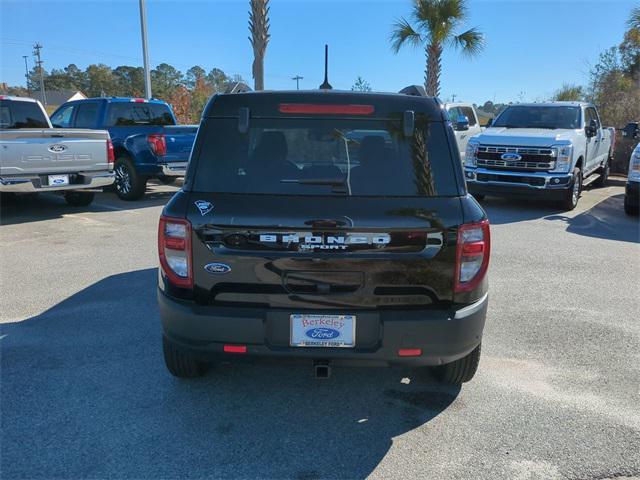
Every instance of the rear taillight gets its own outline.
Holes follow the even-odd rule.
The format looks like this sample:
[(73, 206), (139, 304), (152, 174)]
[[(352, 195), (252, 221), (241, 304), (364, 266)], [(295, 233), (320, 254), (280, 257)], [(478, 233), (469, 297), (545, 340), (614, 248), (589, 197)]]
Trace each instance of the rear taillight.
[(167, 151), (165, 136), (164, 134), (151, 134), (147, 136), (147, 140), (152, 151), (156, 156), (162, 156), (166, 155)]
[(465, 224), (459, 227), (458, 232), (456, 252), (456, 266), (454, 292), (457, 293), (473, 290), (483, 280), (488, 268), (490, 253), (490, 234), (489, 221), (485, 220), (481, 222), (470, 224)]
[(193, 282), (191, 248), (191, 226), (190, 222), (184, 219), (162, 216), (159, 223), (158, 240), (158, 245), (160, 265), (163, 272), (169, 281), (174, 285), (183, 288), (193, 288)]
[(107, 141), (107, 161), (109, 170), (113, 170), (114, 166), (115, 158), (114, 149), (112, 141), (109, 138)]

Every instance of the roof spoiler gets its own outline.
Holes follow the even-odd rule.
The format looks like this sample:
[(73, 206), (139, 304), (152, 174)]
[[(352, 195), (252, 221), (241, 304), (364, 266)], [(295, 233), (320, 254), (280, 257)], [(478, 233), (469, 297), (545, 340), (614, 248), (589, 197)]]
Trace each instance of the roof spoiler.
[(415, 96), (425, 97), (427, 96), (426, 91), (423, 86), (419, 85), (411, 85), (404, 88), (398, 92), (398, 93), (406, 95)]

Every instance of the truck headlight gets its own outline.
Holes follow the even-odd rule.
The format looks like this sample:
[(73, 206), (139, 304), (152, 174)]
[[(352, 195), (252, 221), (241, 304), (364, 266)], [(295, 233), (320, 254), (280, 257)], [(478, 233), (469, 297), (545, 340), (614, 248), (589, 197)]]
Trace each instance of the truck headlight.
[(479, 144), (469, 141), (466, 148), (465, 155), (464, 166), (469, 167), (476, 167), (477, 163), (476, 157), (478, 145)]
[(556, 172), (568, 172), (571, 168), (573, 157), (573, 145), (560, 145), (554, 147), (556, 154), (556, 167), (551, 171)]
[(630, 160), (629, 169), (628, 180), (633, 181), (640, 181), (640, 148), (636, 148), (632, 154)]

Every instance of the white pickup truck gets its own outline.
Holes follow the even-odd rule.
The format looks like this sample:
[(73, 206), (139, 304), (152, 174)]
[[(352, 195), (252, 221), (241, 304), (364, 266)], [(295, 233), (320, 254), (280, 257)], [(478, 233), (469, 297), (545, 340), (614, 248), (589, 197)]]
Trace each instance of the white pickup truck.
[(473, 105), (466, 103), (446, 103), (444, 106), (448, 114), (454, 130), (454, 133), (460, 154), (461, 160), (464, 164), (466, 149), (469, 139), (485, 130), (480, 125), (479, 118)]
[(611, 130), (602, 127), (598, 112), (593, 104), (581, 102), (548, 102), (550, 103), (514, 104), (506, 108), (485, 131), (471, 139), (467, 145), (464, 165), (466, 181), (470, 192), (479, 199), (487, 195), (535, 195), (558, 201), (564, 210), (571, 210), (576, 207), (583, 187), (591, 183), (597, 186), (604, 186), (608, 177), (613, 148)]
[(49, 119), (41, 104), (35, 100), (21, 97), (0, 96), (0, 193), (32, 193), (53, 191), (62, 193), (69, 204), (75, 206), (85, 206), (93, 201), (94, 193), (86, 190), (111, 185), (114, 181), (113, 165), (114, 159), (113, 147), (107, 131), (76, 129), (53, 129)]

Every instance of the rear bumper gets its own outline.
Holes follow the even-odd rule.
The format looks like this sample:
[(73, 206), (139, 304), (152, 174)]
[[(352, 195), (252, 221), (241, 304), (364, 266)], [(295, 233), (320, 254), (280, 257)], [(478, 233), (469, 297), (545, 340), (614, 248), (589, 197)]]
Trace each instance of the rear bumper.
[[(158, 289), (158, 300), (161, 320), (165, 336), (178, 347), (204, 358), (234, 357), (239, 354), (225, 354), (222, 347), (226, 344), (236, 344), (247, 345), (247, 355), (269, 357), (318, 359), (341, 363), (384, 365), (398, 364), (413, 365), (438, 365), (448, 363), (463, 357), (473, 350), (481, 341), (488, 302), (488, 294), (473, 304), (457, 310), (410, 310), (366, 311), (356, 312), (356, 344), (354, 348), (331, 348), (293, 347), (289, 346), (290, 334), (289, 315), (298, 312), (276, 309), (219, 307), (199, 306), (192, 303), (174, 300)], [(422, 355), (413, 357), (398, 357), (399, 348), (408, 349), (422, 348)], [(321, 313), (345, 313), (325, 311)]]
[(184, 177), (186, 173), (186, 169), (189, 162), (171, 162), (173, 163), (160, 164), (162, 175), (167, 176)]
[(110, 171), (102, 171), (100, 172), (85, 172), (69, 173), (71, 184), (63, 186), (51, 186), (47, 185), (47, 174), (37, 175), (32, 175), (6, 176), (0, 177), (0, 192), (32, 193), (52, 191), (75, 190), (98, 188), (111, 185), (114, 181), (114, 172)]
[(527, 172), (516, 172), (493, 170), (481, 168), (465, 168), (465, 177), (469, 192), (473, 194), (496, 195), (512, 195), (537, 196), (552, 199), (561, 199), (570, 187), (572, 175), (567, 173)]

